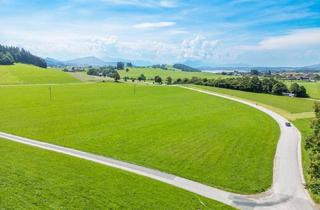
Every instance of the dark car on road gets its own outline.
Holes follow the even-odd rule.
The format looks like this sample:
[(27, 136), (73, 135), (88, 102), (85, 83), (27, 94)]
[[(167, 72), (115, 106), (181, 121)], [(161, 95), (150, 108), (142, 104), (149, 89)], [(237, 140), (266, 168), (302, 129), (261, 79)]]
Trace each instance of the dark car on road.
[(288, 127), (291, 127), (291, 123), (287, 122), (284, 124)]

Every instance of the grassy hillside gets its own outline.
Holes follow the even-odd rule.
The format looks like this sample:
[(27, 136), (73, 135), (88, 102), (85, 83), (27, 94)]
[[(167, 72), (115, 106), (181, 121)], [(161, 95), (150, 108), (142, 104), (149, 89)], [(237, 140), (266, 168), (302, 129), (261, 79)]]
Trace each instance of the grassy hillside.
[(0, 130), (11, 133), (100, 154), (162, 170), (214, 186), (238, 192), (249, 193), (259, 192), (271, 186), (273, 161), (276, 145), (279, 135), (279, 129), (276, 123), (268, 116), (248, 106), (227, 100), (183, 89), (178, 87), (158, 86), (134, 86), (128, 84), (101, 83), (95, 84), (66, 86), (60, 85), (52, 87), (52, 102), (49, 98), (48, 86), (8, 87), (0, 88), (1, 109)]
[[(302, 135), (302, 156), (303, 162), (304, 174), (306, 181), (307, 182), (308, 182), (310, 178), (307, 172), (310, 162), (310, 157), (309, 159), (308, 151), (306, 151), (304, 147), (306, 138), (310, 135), (312, 134), (312, 130), (311, 125), (312, 119), (300, 119), (295, 121), (294, 122), (295, 126), (299, 129)], [(320, 203), (320, 196), (319, 196), (312, 194), (311, 195), (316, 202), (319, 203)]]
[(205, 72), (188, 72), (177, 70), (175, 70), (171, 69), (167, 70), (152, 68), (130, 68), (128, 73), (124, 70), (119, 71), (120, 74), (122, 78), (126, 76), (130, 78), (132, 77), (137, 78), (142, 74), (144, 74), (148, 80), (152, 79), (156, 76), (160, 76), (164, 81), (168, 76), (170, 76), (174, 79), (181, 78), (181, 79), (185, 78), (189, 78), (190, 79), (193, 77), (206, 78), (210, 79), (208, 78), (227, 77), (220, 74), (217, 74)]
[(79, 80), (64, 72), (58, 70), (52, 69), (45, 69), (30, 65), (22, 64), (14, 64), (16, 65), (0, 66), (0, 85), (27, 84), (43, 84), (62, 83), (66, 83), (79, 82)]
[[(233, 96), (245, 99), (256, 102), (260, 104), (264, 104), (275, 111), (278, 112), (286, 117), (291, 118), (290, 114), (305, 113), (313, 112), (314, 101), (308, 99), (279, 96), (269, 94), (257, 93), (248, 92), (235, 90), (220, 88), (213, 87), (203, 86), (192, 85), (192, 87), (204, 89), (213, 91), (219, 93)], [(310, 115), (305, 115), (308, 116)]]
[(230, 209), (232, 208), (219, 203), (171, 186), (147, 178), (83, 160), (19, 144), (0, 139), (0, 151), (1, 155), (0, 164), (0, 203), (1, 209)]

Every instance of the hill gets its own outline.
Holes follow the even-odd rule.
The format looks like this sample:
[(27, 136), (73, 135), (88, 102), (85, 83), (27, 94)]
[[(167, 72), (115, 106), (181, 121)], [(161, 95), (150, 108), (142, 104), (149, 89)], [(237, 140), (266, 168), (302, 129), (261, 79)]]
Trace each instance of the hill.
[(45, 69), (37, 67), (32, 65), (20, 64), (11, 65), (7, 66), (4, 65), (0, 66), (0, 85), (19, 84), (41, 84), (64, 83), (68, 83), (79, 82), (79, 80), (73, 77), (69, 74), (65, 72), (59, 70), (51, 69)]
[(48, 66), (51, 67), (63, 67), (67, 65), (62, 61), (60, 61), (56, 59), (47, 57), (46, 59), (45, 57), (45, 60)]
[(89, 57), (84, 57), (71, 60), (70, 60), (63, 62), (67, 65), (78, 66), (102, 66), (107, 65), (107, 63), (100, 59), (96, 57), (92, 56), (87, 56)]
[(14, 47), (10, 46), (6, 46), (0, 45), (0, 65), (11, 65), (15, 63), (19, 63), (30, 64), (44, 68), (48, 67), (47, 66), (47, 64), (45, 60), (39, 57), (34, 55), (22, 48)]
[(182, 71), (191, 72), (201, 72), (200, 70), (186, 65), (184, 64), (174, 64), (173, 67)]

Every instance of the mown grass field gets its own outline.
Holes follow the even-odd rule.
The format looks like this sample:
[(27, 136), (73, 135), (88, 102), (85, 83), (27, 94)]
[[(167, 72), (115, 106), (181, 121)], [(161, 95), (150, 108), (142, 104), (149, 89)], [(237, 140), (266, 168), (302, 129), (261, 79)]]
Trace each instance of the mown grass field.
[(67, 85), (52, 86), (52, 98), (50, 102), (48, 86), (0, 87), (1, 114), (0, 125), (1, 131), (32, 138), (120, 159), (164, 171), (228, 190), (244, 193), (252, 193), (264, 191), (271, 185), (274, 154), (279, 135), (279, 129), (276, 123), (268, 116), (250, 107), (232, 101), (206, 95), (177, 87), (159, 86), (134, 86), (128, 84), (101, 83), (97, 84)]
[(59, 70), (53, 69), (45, 69), (37, 67), (31, 65), (21, 64), (17, 64), (13, 65), (6, 66), (4, 65), (0, 65), (0, 85), (4, 85), (27, 84), (43, 84), (64, 83), (70, 83), (79, 82), (79, 80), (66, 73)]
[(233, 96), (256, 102), (259, 104), (264, 104), (278, 113), (282, 114), (286, 117), (291, 117), (286, 114), (289, 113), (295, 114), (300, 113), (307, 113), (306, 116), (299, 116), (304, 118), (309, 116), (308, 112), (309, 113), (313, 112), (314, 101), (306, 99), (300, 98), (295, 98), (282, 96), (278, 96), (269, 94), (257, 93), (248, 92), (235, 90), (220, 88), (204, 86), (190, 85), (193, 87), (202, 89), (209, 90), (219, 93)]
[[(294, 125), (298, 128), (301, 133), (302, 137), (302, 156), (304, 176), (307, 183), (310, 179), (310, 178), (307, 172), (310, 162), (310, 160), (308, 152), (304, 147), (306, 138), (311, 135), (313, 131), (312, 130), (311, 125), (312, 119), (299, 119), (294, 121)], [(311, 193), (311, 195), (315, 202), (320, 203), (320, 196), (316, 195), (315, 195)]]
[(286, 83), (289, 88), (291, 84), (295, 82), (305, 87), (307, 91), (307, 94), (312, 98), (316, 99), (320, 99), (320, 83), (318, 82), (311, 82), (295, 81), (285, 81), (285, 85)]
[(174, 79), (182, 78), (187, 78), (191, 79), (193, 77), (206, 78), (210, 79), (217, 78), (221, 78), (226, 77), (226, 76), (219, 74), (212, 73), (208, 72), (188, 72), (177, 70), (166, 70), (154, 68), (129, 68), (129, 73), (124, 70), (120, 70), (119, 73), (121, 77), (122, 78), (126, 76), (135, 78), (137, 78), (142, 74), (144, 74), (148, 80), (153, 80), (155, 76), (159, 76), (165, 81), (166, 78), (170, 76)]
[(0, 139), (0, 208), (3, 209), (233, 209), (217, 202), (174, 187), (169, 185), (140, 176), (80, 159), (12, 142), (6, 140)]

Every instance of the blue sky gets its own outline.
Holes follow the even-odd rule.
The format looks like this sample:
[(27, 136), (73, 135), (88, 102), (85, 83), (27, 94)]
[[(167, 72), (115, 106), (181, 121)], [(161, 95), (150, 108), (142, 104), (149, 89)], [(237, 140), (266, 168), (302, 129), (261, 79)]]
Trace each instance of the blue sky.
[(144, 60), (156, 63), (171, 63), (187, 61), (195, 61), (210, 65), (221, 65), (244, 64), (260, 66), (299, 66), (320, 63), (320, 1), (316, 0), (295, 1), (291, 0), (232, 0), (228, 1), (218, 0), (207, 1), (199, 0), (189, 0), (185, 1), (173, 0), (55, 0), (48, 1), (33, 0), (0, 0), (0, 43), (24, 47), (34, 53), (44, 57), (52, 57), (64, 60), (84, 56), (95, 56), (105, 59), (117, 59), (122, 58), (134, 60)]

